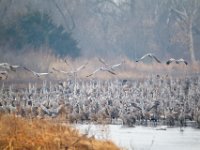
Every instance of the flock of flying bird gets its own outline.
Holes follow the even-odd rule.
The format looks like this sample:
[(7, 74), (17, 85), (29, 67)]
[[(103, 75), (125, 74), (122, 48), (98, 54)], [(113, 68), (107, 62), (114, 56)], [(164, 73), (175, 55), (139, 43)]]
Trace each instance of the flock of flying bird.
[[(85, 68), (88, 63), (88, 62), (83, 65), (77, 68), (78, 69), (73, 69), (69, 72), (61, 70), (54, 68), (52, 68), (53, 71), (47, 72), (36, 72), (26, 67), (18, 65), (12, 65), (8, 63), (0, 63), (0, 68), (2, 68), (5, 70), (0, 71), (0, 80), (3, 80), (8, 78), (8, 71), (10, 71), (17, 72), (15, 71), (21, 68), (27, 71), (32, 73), (34, 76), (38, 77), (45, 76), (50, 74), (54, 71), (62, 73), (70, 75), (77, 75), (78, 72)], [(86, 77), (90, 77), (94, 75), (98, 72), (101, 71), (105, 71), (113, 75), (116, 75), (115, 71), (114, 73), (115, 69), (116, 68), (124, 64), (126, 62), (124, 61), (123, 61), (120, 63), (112, 65), (107, 64), (102, 58), (98, 58), (98, 59), (103, 65), (95, 70), (91, 73), (86, 76)], [(149, 58), (156, 61), (157, 63), (161, 63), (161, 62), (155, 55), (151, 53), (147, 53), (139, 59), (135, 61), (138, 62), (145, 60), (143, 59)], [(165, 64), (169, 65), (174, 62), (177, 64), (183, 63), (186, 65), (188, 65), (188, 62), (181, 58), (182, 59), (177, 59), (171, 58), (165, 62), (167, 63)], [(66, 60), (65, 63), (67, 63), (68, 64)]]

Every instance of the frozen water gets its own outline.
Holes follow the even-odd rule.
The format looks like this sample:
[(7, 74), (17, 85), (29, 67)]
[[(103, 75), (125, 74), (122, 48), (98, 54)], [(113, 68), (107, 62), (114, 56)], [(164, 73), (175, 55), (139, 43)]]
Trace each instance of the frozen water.
[(188, 127), (183, 129), (185, 130), (180, 132), (180, 128), (166, 128), (165, 126), (163, 131), (161, 127), (161, 130), (156, 130), (159, 128), (147, 127), (137, 126), (133, 128), (124, 127), (119, 125), (82, 125), (79, 124), (74, 126), (79, 129), (82, 133), (88, 133), (88, 136), (94, 136), (98, 139), (108, 139), (112, 141), (118, 145), (119, 146), (126, 149), (143, 150), (199, 150), (200, 148), (200, 130)]

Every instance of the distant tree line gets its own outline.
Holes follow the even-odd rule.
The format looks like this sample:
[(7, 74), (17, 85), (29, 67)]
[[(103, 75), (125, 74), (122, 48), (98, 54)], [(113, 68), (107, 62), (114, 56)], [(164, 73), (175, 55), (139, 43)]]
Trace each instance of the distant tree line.
[(80, 53), (84, 56), (91, 56), (100, 55), (104, 57), (109, 57), (125, 55), (132, 59), (136, 59), (148, 52), (151, 52), (164, 59), (171, 57), (177, 58), (182, 57), (190, 61), (194, 62), (200, 58), (200, 41), (200, 1), (198, 0), (72, 0), (45, 0), (41, 1), (37, 0), (20, 0), (16, 1), (12, 0), (0, 0), (0, 22), (4, 22), (6, 25), (10, 24), (11, 20), (15, 20), (16, 16), (23, 14), (24, 15), (31, 12), (38, 11), (42, 14), (48, 14), (52, 20), (52, 23), (62, 27), (70, 34), (70, 36), (80, 42), (75, 44), (80, 48)]
[(76, 57), (80, 55), (80, 50), (77, 46), (77, 43), (78, 44), (76, 40), (72, 38), (71, 33), (66, 32), (62, 25), (58, 26), (57, 26), (53, 23), (51, 18), (47, 14), (43, 14), (39, 12), (32, 12), (21, 16), (16, 19), (8, 24), (5, 24), (1, 23), (0, 26), (0, 46), (6, 45), (11, 49), (18, 51), (22, 50), (25, 47), (30, 47), (35, 49), (36, 50), (45, 45), (49, 47), (54, 53), (59, 55), (61, 56), (65, 56), (67, 55), (72, 57)]

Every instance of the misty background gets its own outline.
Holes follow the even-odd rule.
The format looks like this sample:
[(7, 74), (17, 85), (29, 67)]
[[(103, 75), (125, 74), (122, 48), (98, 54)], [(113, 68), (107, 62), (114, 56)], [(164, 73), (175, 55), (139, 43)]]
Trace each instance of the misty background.
[[(89, 58), (97, 56), (103, 57), (109, 59), (125, 56), (132, 60), (134, 60), (149, 52), (153, 53), (157, 56), (165, 61), (171, 57), (178, 58), (184, 58), (191, 62), (196, 62), (200, 57), (200, 0), (72, 0), (13, 0), (0, 0), (0, 51), (1, 53), (0, 60), (4, 61), (15, 58), (20, 59), (20, 55), (30, 52), (39, 52), (44, 51), (49, 54), (50, 53), (60, 57), (70, 57), (75, 58), (80, 57)], [(14, 57), (9, 56), (14, 54)]]

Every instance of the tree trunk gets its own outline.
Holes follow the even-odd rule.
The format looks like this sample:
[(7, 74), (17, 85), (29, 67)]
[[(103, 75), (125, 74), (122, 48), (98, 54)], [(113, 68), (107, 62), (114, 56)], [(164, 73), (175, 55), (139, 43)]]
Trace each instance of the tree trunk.
[(192, 24), (190, 21), (189, 27), (188, 38), (188, 43), (189, 41), (188, 45), (189, 43), (188, 48), (189, 50), (192, 63), (195, 63), (196, 61), (194, 51), (194, 46), (193, 37), (192, 28)]

